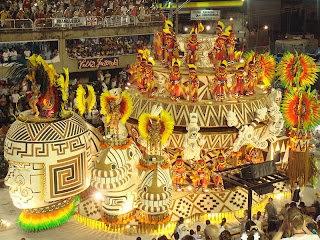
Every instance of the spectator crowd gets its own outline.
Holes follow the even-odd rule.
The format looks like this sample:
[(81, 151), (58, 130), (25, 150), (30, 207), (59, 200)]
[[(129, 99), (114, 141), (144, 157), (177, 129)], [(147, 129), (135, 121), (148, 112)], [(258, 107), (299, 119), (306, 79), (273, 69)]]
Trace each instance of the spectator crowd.
[(79, 58), (93, 57), (106, 56), (110, 56), (126, 54), (137, 54), (137, 49), (141, 49), (142, 47), (146, 47), (149, 49), (151, 49), (150, 35), (146, 35), (144, 36), (117, 37), (100, 38), (96, 38), (76, 39), (66, 40), (66, 49), (69, 57), (78, 59)]
[(58, 56), (58, 42), (56, 41), (44, 41), (42, 42), (36, 42), (14, 43), (10, 43), (0, 44), (0, 63), (6, 63), (15, 62), (20, 59), (18, 58), (23, 58), (27, 60), (33, 54), (37, 54), (41, 55), (43, 59), (47, 60), (51, 60), (56, 57)]
[(35, 22), (37, 19), (54, 18), (64, 18), (83, 17), (92, 16), (104, 18), (104, 17), (119, 16), (130, 16), (133, 22), (150, 22), (151, 18), (160, 20), (160, 11), (154, 5), (156, 4), (151, 0), (122, 0), (118, 1), (112, 0), (8, 0), (0, 3), (0, 11), (1, 27), (5, 27), (7, 28), (12, 27), (12, 23), (3, 21), (7, 19), (30, 19)]

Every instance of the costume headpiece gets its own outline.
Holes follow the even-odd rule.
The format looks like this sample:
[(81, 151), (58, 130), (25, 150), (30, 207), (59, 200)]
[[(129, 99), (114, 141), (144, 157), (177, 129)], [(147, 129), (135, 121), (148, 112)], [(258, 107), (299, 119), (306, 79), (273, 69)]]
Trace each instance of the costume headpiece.
[(222, 31), (223, 30), (225, 26), (224, 25), (221, 21), (218, 21), (216, 28), (217, 29), (221, 30)]
[(172, 66), (176, 65), (180, 66), (181, 64), (180, 60), (176, 58), (175, 57), (172, 61)]
[(236, 67), (236, 70), (240, 70), (244, 71), (245, 63), (241, 63), (240, 65), (239, 63)]
[(220, 67), (225, 68), (228, 66), (228, 62), (225, 60), (223, 60), (220, 65)]

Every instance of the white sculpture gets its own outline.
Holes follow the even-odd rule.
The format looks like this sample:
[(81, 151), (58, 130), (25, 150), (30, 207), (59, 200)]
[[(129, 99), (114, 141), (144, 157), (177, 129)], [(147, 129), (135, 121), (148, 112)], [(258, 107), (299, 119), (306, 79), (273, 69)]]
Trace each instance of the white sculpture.
[(282, 99), (282, 94), (281, 90), (277, 89), (274, 89), (274, 87), (271, 91), (271, 92), (268, 96), (269, 99), (271, 103), (274, 102), (279, 106), (280, 106)]
[(242, 146), (246, 145), (251, 144), (256, 148), (265, 149), (268, 145), (267, 141), (260, 141), (259, 136), (258, 136), (254, 134), (254, 130), (258, 123), (265, 119), (267, 112), (267, 108), (261, 108), (256, 111), (257, 115), (256, 117), (250, 124), (242, 126), (241, 125), (235, 113), (231, 111), (228, 112), (227, 119), (227, 123), (229, 127), (236, 127), (239, 131), (238, 136), (233, 145), (233, 151), (235, 152), (239, 151)]
[(189, 132), (185, 134), (183, 143), (183, 147), (184, 159), (187, 160), (192, 160), (192, 159), (196, 160), (200, 159), (200, 152), (203, 147), (205, 143), (205, 141), (203, 137), (199, 132), (200, 128), (198, 125), (198, 115), (195, 113), (190, 113), (190, 122), (187, 126), (187, 131)]
[(266, 129), (260, 138), (259, 141), (263, 141), (268, 140), (273, 143), (277, 141), (277, 137), (281, 132), (283, 128), (284, 124), (284, 120), (281, 112), (280, 111), (280, 106), (274, 101), (271, 102), (271, 106), (268, 110), (270, 117), (270, 121), (267, 128)]

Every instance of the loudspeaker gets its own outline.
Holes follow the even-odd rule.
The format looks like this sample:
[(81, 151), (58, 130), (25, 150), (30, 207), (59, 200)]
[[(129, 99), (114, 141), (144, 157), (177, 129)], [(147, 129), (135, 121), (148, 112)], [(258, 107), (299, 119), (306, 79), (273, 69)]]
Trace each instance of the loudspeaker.
[(276, 174), (277, 172), (276, 166), (274, 161), (268, 161), (266, 162), (265, 162), (257, 164), (251, 164), (241, 169), (241, 177), (244, 179), (256, 179), (270, 175)]
[(254, 189), (254, 190), (258, 195), (262, 195), (266, 194), (271, 193), (274, 191), (274, 187), (275, 186), (272, 185), (268, 186), (260, 188)]

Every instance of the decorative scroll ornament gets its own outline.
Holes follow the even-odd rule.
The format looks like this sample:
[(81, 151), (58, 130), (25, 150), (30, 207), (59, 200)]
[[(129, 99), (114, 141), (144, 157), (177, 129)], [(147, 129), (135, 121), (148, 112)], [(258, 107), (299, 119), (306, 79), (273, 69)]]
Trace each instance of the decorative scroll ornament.
[(254, 130), (258, 123), (263, 119), (265, 119), (267, 112), (267, 108), (262, 108), (257, 110), (257, 115), (255, 119), (251, 122), (251, 124), (241, 126), (235, 113), (231, 111), (228, 112), (227, 119), (227, 123), (229, 127), (236, 127), (239, 131), (238, 136), (233, 145), (233, 150), (234, 152), (238, 152), (242, 146), (246, 145), (251, 144), (256, 148), (265, 149), (268, 145), (267, 141), (260, 141), (258, 136), (254, 134)]

